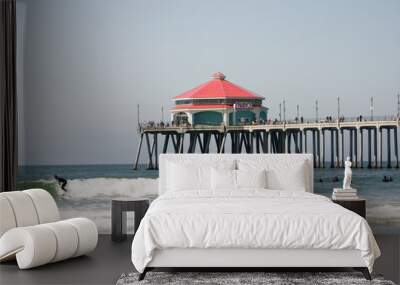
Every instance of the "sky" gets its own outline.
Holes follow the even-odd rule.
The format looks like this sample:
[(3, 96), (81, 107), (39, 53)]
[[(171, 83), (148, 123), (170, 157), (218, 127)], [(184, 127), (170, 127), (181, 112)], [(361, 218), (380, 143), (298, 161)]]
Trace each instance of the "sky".
[[(168, 110), (172, 105), (171, 98), (208, 80), (213, 72), (220, 71), (231, 81), (266, 97), (265, 105), (270, 108), (270, 118), (278, 117), (278, 105), (285, 98), (288, 119), (296, 116), (296, 105), (300, 104), (300, 115), (309, 118), (315, 117), (314, 104), (318, 99), (320, 116), (336, 115), (336, 99), (340, 96), (342, 115), (347, 116), (369, 115), (370, 97), (374, 97), (374, 115), (392, 115), (397, 113), (397, 95), (400, 91), (400, 1), (337, 0), (333, 1), (243, 1), (113, 0), (17, 0), (19, 136), (20, 165), (133, 163), (138, 143), (136, 105), (141, 104), (141, 120), (161, 120), (161, 106)], [(167, 110), (165, 118), (170, 118)]]

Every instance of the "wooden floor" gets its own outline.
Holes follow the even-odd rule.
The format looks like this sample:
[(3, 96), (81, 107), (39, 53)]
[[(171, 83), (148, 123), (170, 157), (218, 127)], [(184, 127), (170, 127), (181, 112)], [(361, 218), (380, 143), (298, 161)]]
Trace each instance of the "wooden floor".
[[(87, 256), (80, 257), (28, 270), (19, 270), (15, 262), (9, 262), (0, 265), (0, 285), (19, 284), (115, 284), (121, 274), (125, 272), (132, 272), (134, 269), (130, 259), (131, 238), (126, 241), (118, 243), (112, 242), (109, 235), (100, 235), (97, 248), (94, 252)], [(384, 274), (385, 278), (393, 281), (396, 283), (400, 283), (400, 235), (375, 235), (382, 252), (382, 256), (375, 262), (375, 272)]]

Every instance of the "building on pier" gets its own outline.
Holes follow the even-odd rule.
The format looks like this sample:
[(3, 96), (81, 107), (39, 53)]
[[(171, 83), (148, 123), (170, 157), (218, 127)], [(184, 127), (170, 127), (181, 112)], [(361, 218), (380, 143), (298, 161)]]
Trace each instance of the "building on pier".
[(261, 104), (265, 98), (230, 82), (226, 78), (221, 72), (214, 73), (211, 80), (199, 86), (173, 98), (175, 105), (171, 110), (171, 121), (177, 124), (188, 123), (192, 125), (205, 125), (218, 126), (223, 125), (227, 126), (265, 122), (267, 118), (268, 109)]

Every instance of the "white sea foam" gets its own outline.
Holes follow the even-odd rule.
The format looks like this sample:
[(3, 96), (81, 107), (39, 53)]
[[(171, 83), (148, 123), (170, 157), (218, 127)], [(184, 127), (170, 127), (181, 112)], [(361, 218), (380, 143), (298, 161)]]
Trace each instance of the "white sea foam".
[(400, 205), (385, 204), (383, 205), (368, 207), (367, 210), (367, 217), (369, 221), (377, 223), (387, 223), (389, 222), (400, 223)]
[(153, 196), (157, 196), (158, 186), (158, 179), (142, 178), (129, 179), (127, 178), (91, 178), (87, 179), (76, 179), (68, 180), (67, 187), (67, 193), (60, 189), (57, 191), (63, 198), (82, 199), (116, 197), (130, 197)]
[[(76, 179), (68, 180), (67, 187), (67, 193), (57, 186), (58, 192), (61, 199), (57, 199), (60, 207), (60, 211), (62, 218), (86, 217), (94, 221), (98, 228), (99, 233), (111, 233), (111, 203), (111, 199), (117, 197), (130, 197), (157, 196), (158, 188), (158, 179), (142, 178), (129, 179), (127, 178), (91, 178), (87, 179)], [(128, 216), (132, 220), (128, 225), (128, 231), (133, 232), (133, 218)]]
[[(111, 211), (110, 207), (103, 206), (96, 209), (90, 208), (92, 209), (88, 210), (83, 207), (79, 207), (74, 206), (72, 209), (71, 207), (65, 208), (60, 208), (60, 214), (62, 219), (66, 219), (79, 217), (83, 217), (93, 220), (96, 225), (99, 233), (104, 234), (111, 234)], [(133, 230), (128, 227), (128, 230)]]
[[(59, 188), (59, 193), (61, 197), (58, 201), (60, 207), (60, 211), (63, 218), (82, 217), (86, 217), (92, 219), (97, 225), (100, 233), (110, 233), (111, 217), (111, 210), (109, 201), (114, 197), (128, 197), (157, 196), (158, 186), (158, 179), (144, 178), (137, 178), (133, 179), (123, 178), (91, 178), (87, 179), (76, 179), (68, 180), (66, 193)], [(400, 203), (390, 203), (382, 201), (382, 204), (374, 205), (368, 205), (367, 210), (367, 217), (369, 222), (377, 224), (386, 224), (400, 226)], [(131, 231), (132, 223), (128, 227)]]

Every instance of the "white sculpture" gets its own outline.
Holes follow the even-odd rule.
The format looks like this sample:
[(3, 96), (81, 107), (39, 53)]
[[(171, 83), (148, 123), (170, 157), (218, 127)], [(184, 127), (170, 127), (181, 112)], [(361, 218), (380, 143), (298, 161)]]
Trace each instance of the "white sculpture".
[(343, 190), (349, 189), (353, 189), (351, 188), (352, 172), (352, 168), (351, 170), (352, 162), (350, 161), (350, 157), (347, 157), (346, 161), (345, 162), (345, 168), (343, 184)]

